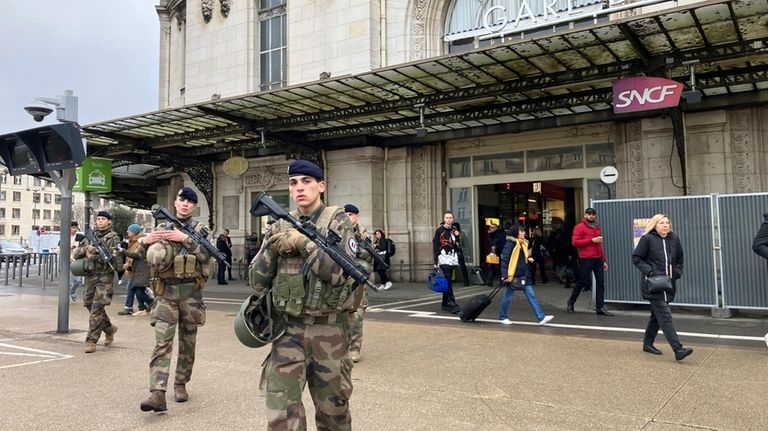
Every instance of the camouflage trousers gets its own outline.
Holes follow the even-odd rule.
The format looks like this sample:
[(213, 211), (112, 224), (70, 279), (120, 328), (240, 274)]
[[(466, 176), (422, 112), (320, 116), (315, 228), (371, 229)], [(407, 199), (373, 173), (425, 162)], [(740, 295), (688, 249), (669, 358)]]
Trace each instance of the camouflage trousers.
[(307, 427), (306, 415), (302, 400), (303, 390), (307, 384), (316, 409), (315, 419), (317, 431), (340, 431), (351, 430), (351, 414), (349, 408), (349, 400), (353, 390), (351, 378), (352, 362), (347, 355), (348, 345), (348, 324), (346, 320), (347, 312), (338, 316), (340, 320), (334, 323), (312, 324), (289, 322), (286, 332), (272, 344), (270, 354), (265, 362), (262, 374), (262, 387), (265, 391), (268, 425), (267, 429), (271, 431), (305, 431)]
[(364, 290), (362, 300), (357, 310), (349, 315), (349, 335), (350, 333), (349, 346), (350, 344), (349, 350), (359, 352), (361, 351), (363, 332), (363, 324), (365, 311), (369, 304), (367, 290)]
[(365, 307), (360, 306), (357, 310), (349, 315), (349, 336), (349, 351), (355, 351), (360, 352), (361, 350), (363, 334), (363, 326), (365, 310)]
[(150, 360), (150, 390), (159, 390), (166, 391), (168, 384), (173, 344), (177, 326), (179, 335), (178, 340), (178, 351), (174, 384), (185, 384), (190, 380), (195, 359), (196, 338), (198, 327), (205, 324), (205, 305), (202, 298), (202, 290), (194, 288), (194, 282), (175, 285), (166, 285), (163, 294), (157, 297), (153, 303), (150, 315), (150, 324), (155, 327), (156, 344)]
[(112, 325), (110, 320), (106, 313), (105, 307), (111, 304), (114, 291), (113, 284), (114, 276), (114, 272), (91, 274), (85, 277), (86, 282), (84, 296), (84, 307), (90, 311), (89, 322), (89, 327), (86, 339), (86, 343), (97, 343), (102, 332), (109, 333), (113, 332)]

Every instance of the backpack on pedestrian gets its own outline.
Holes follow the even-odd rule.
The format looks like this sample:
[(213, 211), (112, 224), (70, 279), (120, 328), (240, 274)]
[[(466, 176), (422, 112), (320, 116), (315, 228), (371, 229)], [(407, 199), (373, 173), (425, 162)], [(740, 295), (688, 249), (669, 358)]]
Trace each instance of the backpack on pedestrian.
[(394, 243), (391, 239), (387, 239), (387, 256), (390, 257), (394, 256), (396, 251), (396, 247)]

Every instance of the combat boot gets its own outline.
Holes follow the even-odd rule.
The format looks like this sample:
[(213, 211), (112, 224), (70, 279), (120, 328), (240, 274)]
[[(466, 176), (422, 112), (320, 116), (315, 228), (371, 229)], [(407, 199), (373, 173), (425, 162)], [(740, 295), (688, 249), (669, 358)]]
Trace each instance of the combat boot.
[(111, 325), (109, 330), (108, 331), (104, 331), (105, 333), (105, 338), (104, 345), (107, 346), (113, 343), (114, 339), (114, 334), (118, 331), (118, 327), (114, 325)]
[(86, 353), (92, 353), (96, 351), (96, 343), (91, 342), (87, 342), (84, 351)]
[(141, 411), (145, 411), (146, 412), (150, 411), (161, 412), (167, 410), (166, 402), (165, 391), (157, 390), (152, 390), (149, 398), (141, 403), (140, 406)]
[(182, 403), (188, 401), (189, 397), (184, 384), (175, 384), (174, 387), (174, 398), (176, 402)]

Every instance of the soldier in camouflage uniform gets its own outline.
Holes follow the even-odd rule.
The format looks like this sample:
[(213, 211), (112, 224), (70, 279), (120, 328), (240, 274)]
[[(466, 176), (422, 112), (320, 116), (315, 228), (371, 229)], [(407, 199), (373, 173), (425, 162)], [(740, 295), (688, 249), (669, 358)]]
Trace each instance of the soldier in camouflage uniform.
[[(357, 311), (350, 314), (350, 342), (349, 354), (353, 362), (358, 362), (361, 358), (361, 351), (363, 332), (363, 324), (365, 311), (368, 306), (368, 299), (367, 290), (363, 289), (359, 289), (356, 293), (361, 296)], [(370, 241), (370, 237), (365, 228), (358, 224), (359, 209), (354, 204), (347, 204), (344, 208), (345, 213), (350, 219), (353, 225), (358, 242), (362, 240)], [(359, 263), (363, 265), (366, 269), (370, 270), (373, 256), (361, 247), (358, 247), (356, 256)]]
[[(156, 297), (150, 313), (150, 324), (155, 327), (156, 344), (150, 360), (150, 397), (139, 405), (141, 410), (159, 412), (167, 410), (166, 397), (174, 337), (178, 326), (178, 352), (174, 383), (174, 398), (176, 402), (185, 402), (189, 399), (185, 384), (190, 380), (194, 363), (197, 329), (205, 323), (205, 307), (201, 293), (211, 273), (211, 258), (207, 251), (170, 223), (161, 223), (155, 230), (140, 240), (150, 268), (151, 285)], [(197, 205), (197, 194), (190, 188), (184, 187), (179, 190), (174, 204), (177, 219), (199, 232), (204, 227), (191, 217)]]
[[(351, 371), (353, 364), (348, 355), (349, 325), (349, 313), (355, 310), (355, 281), (345, 276), (340, 266), (308, 239), (282, 219), (272, 225), (265, 238), (262, 247), (251, 263), (249, 269), (249, 283), (258, 295), (263, 294), (271, 287), (275, 307), (287, 318), (287, 328), (284, 334), (272, 343), (270, 354), (264, 364), (262, 379), (267, 409), (268, 430), (306, 430), (307, 424), (302, 398), (303, 389), (308, 385), (316, 410), (316, 430), (351, 430), (351, 418), (349, 400), (352, 392)], [(303, 221), (313, 221), (321, 234), (326, 235), (329, 229), (335, 229), (342, 238), (340, 244), (349, 256), (355, 256), (358, 247), (350, 221), (341, 208), (325, 206), (319, 197), (326, 187), (322, 171), (317, 165), (307, 161), (298, 160), (291, 163), (288, 171), (290, 195), (299, 208), (291, 214)]]
[[(103, 331), (105, 335), (104, 345), (110, 345), (114, 340), (114, 335), (118, 328), (112, 324), (106, 313), (105, 307), (111, 304), (114, 292), (113, 284), (115, 273), (114, 267), (122, 267), (119, 254), (113, 252), (113, 261), (109, 263), (102, 263), (97, 249), (85, 238), (73, 254), (74, 259), (84, 258), (85, 260), (86, 284), (84, 296), (84, 305), (90, 312), (88, 333), (86, 337), (85, 353), (95, 353), (97, 343)], [(93, 234), (99, 239), (111, 250), (115, 250), (120, 240), (119, 236), (111, 228), (112, 214), (107, 211), (99, 211), (95, 219), (97, 228)]]

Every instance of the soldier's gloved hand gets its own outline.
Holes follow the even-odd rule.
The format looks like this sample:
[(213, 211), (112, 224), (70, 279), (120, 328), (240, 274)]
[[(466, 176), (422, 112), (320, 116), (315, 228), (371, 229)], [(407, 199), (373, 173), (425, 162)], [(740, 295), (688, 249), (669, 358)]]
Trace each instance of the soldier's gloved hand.
[(91, 255), (96, 254), (98, 254), (98, 251), (96, 247), (92, 245), (88, 245), (85, 249), (86, 253)]
[(286, 232), (279, 232), (272, 235), (269, 239), (269, 243), (281, 256), (286, 257), (306, 255), (306, 245), (310, 242), (308, 238), (295, 230), (290, 230)]

